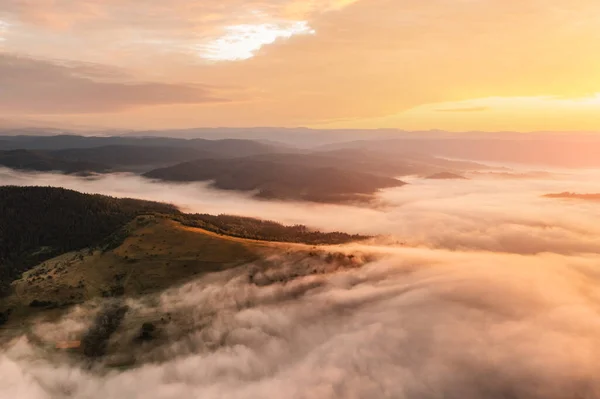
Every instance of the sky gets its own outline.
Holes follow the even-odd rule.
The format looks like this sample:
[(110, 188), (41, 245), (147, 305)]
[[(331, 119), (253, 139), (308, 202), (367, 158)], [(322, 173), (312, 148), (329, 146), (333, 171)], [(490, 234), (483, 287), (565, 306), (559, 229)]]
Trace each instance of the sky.
[(600, 131), (600, 3), (596, 0), (295, 0), (145, 0), (0, 0), (0, 120), (35, 120), (78, 125), (135, 129), (158, 128), (275, 126), (329, 128), (380, 128), (500, 131)]

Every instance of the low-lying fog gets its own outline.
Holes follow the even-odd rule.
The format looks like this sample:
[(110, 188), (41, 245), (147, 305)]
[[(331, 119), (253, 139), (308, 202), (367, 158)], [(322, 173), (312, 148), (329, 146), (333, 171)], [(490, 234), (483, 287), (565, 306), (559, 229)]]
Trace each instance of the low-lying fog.
[(471, 249), (523, 253), (554, 252), (562, 253), (595, 252), (600, 251), (600, 219), (599, 204), (589, 201), (566, 200), (543, 198), (545, 194), (563, 192), (600, 193), (600, 171), (558, 171), (538, 177), (539, 173), (532, 174), (533, 178), (527, 178), (520, 174), (514, 179), (479, 173), (469, 180), (432, 180), (416, 178), (403, 178), (409, 185), (381, 192), (375, 208), (309, 203), (267, 201), (252, 198), (250, 194), (212, 189), (206, 183), (175, 184), (153, 181), (131, 174), (108, 174), (90, 178), (48, 173), (26, 173), (0, 168), (0, 184), (58, 186), (83, 192), (135, 198), (173, 203), (188, 212), (243, 215), (277, 221), (286, 224), (303, 224), (319, 230), (378, 235), (388, 235), (393, 237), (380, 241), (416, 246), (456, 249)]
[[(88, 370), (73, 362), (52, 360), (24, 337), (13, 342), (0, 356), (0, 398), (44, 399), (49, 398), (285, 398), (529, 399), (600, 398), (600, 202), (543, 198), (544, 194), (568, 191), (587, 193), (600, 193), (600, 171), (560, 171), (547, 176), (515, 179), (478, 175), (469, 180), (429, 180), (410, 178), (408, 186), (383, 192), (377, 208), (258, 201), (241, 194), (216, 191), (200, 184), (166, 185), (127, 175), (110, 175), (91, 179), (49, 174), (28, 174), (1, 170), (1, 184), (62, 186), (82, 191), (171, 202), (193, 212), (244, 214), (288, 223), (301, 223), (318, 229), (387, 235), (368, 245), (348, 245), (343, 251), (379, 254), (378, 260), (357, 269), (347, 269), (333, 274), (299, 277), (290, 282), (259, 287), (249, 282), (247, 267), (207, 276), (154, 297), (128, 301), (131, 310), (125, 319), (154, 312), (172, 312), (174, 321), (164, 330), (174, 338), (151, 362), (133, 369), (104, 372)], [(74, 308), (63, 320), (37, 326), (35, 333), (41, 336), (80, 331), (90, 324), (92, 303)], [(278, 266), (284, 273), (294, 267), (282, 256)], [(179, 319), (187, 322), (184, 335), (175, 325)]]

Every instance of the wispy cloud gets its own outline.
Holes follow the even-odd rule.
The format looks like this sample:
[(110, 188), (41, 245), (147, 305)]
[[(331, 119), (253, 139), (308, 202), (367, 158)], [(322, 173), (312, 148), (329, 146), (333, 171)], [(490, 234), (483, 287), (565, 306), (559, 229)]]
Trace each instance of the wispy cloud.
[(10, 26), (9, 23), (0, 19), (0, 43), (6, 40), (5, 36), (8, 31)]
[(465, 112), (469, 113), (470, 112), (482, 112), (486, 111), (490, 109), (489, 107), (463, 107), (461, 108), (448, 108), (436, 109), (437, 112)]
[[(152, 82), (169, 82), (173, 75), (183, 82), (207, 82), (218, 85), (230, 84), (252, 90), (253, 97), (212, 108), (210, 112), (180, 105), (162, 109), (161, 113), (130, 111), (109, 117), (119, 127), (220, 126), (231, 124), (238, 126), (314, 126), (331, 121), (338, 128), (389, 127), (417, 130), (437, 128), (451, 130), (598, 130), (597, 110), (590, 101), (572, 102), (572, 106), (554, 101), (540, 101), (533, 107), (522, 107), (519, 98), (575, 97), (600, 90), (597, 79), (598, 61), (595, 55), (600, 31), (596, 22), (600, 4), (597, 0), (580, 0), (566, 6), (562, 0), (485, 1), (329, 0), (234, 0), (212, 1), (176, 0), (169, 1), (99, 0), (0, 0), (0, 18), (12, 24), (3, 48), (16, 54), (25, 51), (32, 57), (48, 59), (60, 58), (114, 65), (126, 68)], [(515, 106), (472, 99), (514, 99)], [(92, 113), (83, 123), (92, 124), (99, 121)], [(208, 59), (235, 60), (239, 62), (213, 62)], [(483, 111), (457, 109), (488, 107)]]
[(201, 104), (227, 101), (215, 96), (209, 87), (197, 85), (149, 82), (140, 82), (133, 79), (127, 79), (128, 75), (117, 69), (86, 63), (46, 61), (6, 54), (0, 54), (0, 111), (16, 113), (38, 113), (42, 114), (61, 113), (92, 113), (113, 111), (142, 106), (173, 104)]

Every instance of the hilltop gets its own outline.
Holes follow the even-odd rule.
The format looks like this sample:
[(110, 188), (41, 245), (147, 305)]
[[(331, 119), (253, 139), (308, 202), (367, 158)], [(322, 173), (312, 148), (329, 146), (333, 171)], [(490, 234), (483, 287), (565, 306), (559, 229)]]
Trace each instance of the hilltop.
[[(211, 273), (227, 272), (236, 268), (236, 274), (245, 276), (252, 285), (261, 286), (288, 282), (298, 277), (335, 272), (341, 267), (359, 267), (366, 261), (353, 255), (307, 245), (265, 241), (234, 237), (184, 225), (163, 215), (146, 215), (137, 217), (124, 227), (118, 240), (113, 240), (110, 246), (90, 247), (68, 252), (46, 260), (31, 268), (10, 284), (10, 294), (4, 297), (0, 309), (0, 343), (25, 333), (30, 340), (41, 347), (55, 351), (66, 349), (73, 351), (72, 355), (113, 365), (128, 365), (144, 360), (144, 356), (135, 357), (131, 353), (138, 353), (142, 344), (146, 348), (153, 348), (169, 342), (161, 336), (160, 329), (167, 325), (185, 331), (188, 322), (183, 315), (175, 316), (168, 312), (145, 312), (141, 309), (129, 309), (126, 298), (133, 298), (150, 300), (170, 288), (177, 287)], [(76, 305), (81, 306), (86, 318), (96, 319), (75, 335), (57, 337), (54, 341), (45, 341), (35, 333), (35, 326), (46, 321), (55, 320), (76, 309)], [(282, 262), (291, 265), (295, 270), (282, 270)], [(118, 331), (121, 339), (111, 340), (111, 336)]]
[(335, 167), (315, 166), (308, 164), (301, 165), (285, 162), (276, 162), (250, 158), (240, 158), (228, 160), (201, 160), (179, 164), (171, 167), (154, 170), (145, 174), (145, 177), (167, 181), (183, 182), (202, 181), (211, 181), (214, 187), (225, 190), (254, 191), (257, 197), (268, 199), (297, 200), (334, 203), (370, 200), (375, 192), (383, 188), (399, 187), (406, 184), (398, 179), (352, 170), (344, 170)]
[(129, 199), (118, 199), (106, 196), (82, 194), (71, 190), (47, 187), (23, 187), (1, 186), (0, 191), (0, 265), (0, 293), (12, 279), (17, 278), (19, 274), (39, 262), (69, 251), (76, 250), (98, 244), (141, 214), (171, 214), (180, 212), (174, 207), (166, 204)]
[(22, 187), (2, 186), (0, 190), (0, 281), (0, 295), (8, 289), (8, 285), (26, 271), (40, 263), (69, 252), (81, 250), (109, 250), (117, 246), (131, 234), (127, 226), (138, 217), (160, 217), (179, 222), (191, 227), (200, 227), (218, 234), (265, 241), (283, 241), (315, 245), (322, 244), (337, 244), (363, 239), (367, 237), (340, 233), (323, 233), (311, 230), (303, 226), (284, 226), (277, 223), (248, 218), (220, 215), (185, 215), (173, 206), (168, 204), (130, 199), (122, 199), (99, 195), (82, 194), (75, 191), (49, 187)]

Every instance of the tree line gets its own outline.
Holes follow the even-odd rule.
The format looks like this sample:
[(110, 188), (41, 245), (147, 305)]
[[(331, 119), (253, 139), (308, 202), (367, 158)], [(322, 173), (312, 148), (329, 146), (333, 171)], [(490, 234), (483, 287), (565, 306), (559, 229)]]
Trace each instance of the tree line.
[(310, 229), (303, 225), (286, 226), (276, 222), (246, 217), (227, 215), (191, 214), (179, 214), (173, 217), (176, 220), (187, 226), (200, 228), (223, 235), (227, 235), (241, 238), (268, 241), (299, 243), (314, 245), (336, 245), (365, 239), (369, 237), (359, 235), (352, 235), (341, 232), (332, 232), (326, 233)]
[(160, 214), (174, 214), (179, 212), (174, 206), (161, 203), (128, 199), (119, 199), (107, 196), (82, 194), (75, 191), (50, 187), (26, 187), (2, 186), (0, 192), (0, 294), (7, 289), (8, 284), (34, 265), (63, 253), (95, 245), (121, 228), (139, 215), (155, 213)]

